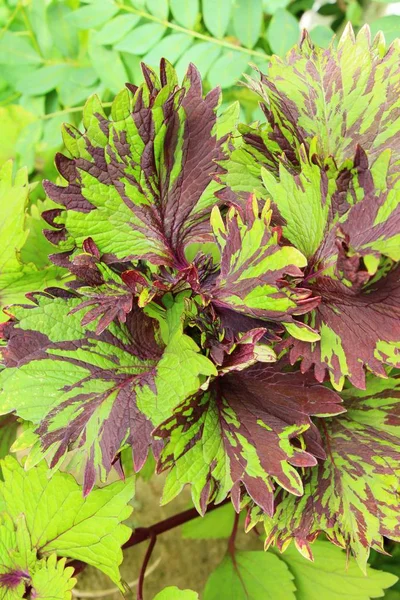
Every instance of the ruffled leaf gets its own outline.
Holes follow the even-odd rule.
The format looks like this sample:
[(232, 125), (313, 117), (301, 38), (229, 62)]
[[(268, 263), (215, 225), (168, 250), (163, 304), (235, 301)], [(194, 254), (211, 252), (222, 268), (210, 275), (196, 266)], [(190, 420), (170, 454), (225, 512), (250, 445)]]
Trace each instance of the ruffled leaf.
[(162, 60), (159, 78), (149, 67), (143, 67), (145, 82), (139, 89), (131, 85), (117, 96), (111, 109), (111, 118), (106, 117), (97, 97), (90, 98), (84, 110), (84, 135), (70, 127), (65, 128), (65, 145), (74, 158), (58, 155), (56, 162), (61, 175), (67, 180), (68, 186), (58, 186), (46, 181), (45, 187), (49, 197), (66, 208), (47, 215), (47, 220), (58, 229), (50, 231), (48, 236), (64, 250), (82, 246), (83, 240), (90, 235), (102, 253), (123, 261), (145, 259), (155, 264), (186, 266), (184, 250), (189, 243), (210, 240), (209, 216), (212, 207), (217, 201), (213, 194), (222, 187), (212, 179), (221, 169), (216, 162), (225, 156), (222, 149), (224, 138), (218, 139), (216, 111), (220, 101), (220, 92), (216, 88), (203, 97), (199, 72), (191, 65), (180, 87), (171, 65)]
[(47, 455), (51, 457), (51, 465), (56, 466), (73, 446), (76, 450), (75, 461), (82, 465), (85, 471), (84, 491), (88, 494), (98, 476), (104, 481), (114, 464), (123, 445), (127, 443), (132, 446), (135, 467), (138, 471), (146, 460), (153, 427), (169, 416), (174, 408), (187, 397), (196, 392), (201, 384), (200, 376), (213, 374), (216, 370), (207, 358), (198, 354), (198, 347), (190, 338), (182, 334), (181, 314), (182, 305), (172, 304), (170, 310), (158, 309), (161, 327), (156, 320), (148, 317), (137, 308), (127, 315), (126, 324), (112, 323), (104, 333), (96, 336), (94, 323), (82, 325), (82, 313), (74, 312), (80, 303), (79, 297), (70, 299), (39, 296), (36, 307), (14, 307), (13, 312), (18, 320), (17, 324), (10, 323), (4, 331), (9, 343), (3, 354), (7, 368), (1, 374), (0, 412), (5, 413), (12, 411), (35, 425), (39, 439), (30, 455), (31, 465)]
[(349, 390), (344, 393), (344, 406), (347, 412), (331, 420), (321, 428), (327, 459), (306, 472), (304, 478), (304, 494), (300, 499), (284, 492), (277, 497), (275, 515), (271, 517), (266, 515), (262, 517), (267, 535), (267, 544), (274, 543), (283, 550), (293, 539), (300, 551), (308, 557), (312, 556), (312, 543), (320, 532), (325, 533), (330, 540), (352, 552), (360, 566), (364, 569), (371, 548), (383, 552), (383, 536), (400, 542), (400, 517), (398, 507), (398, 491), (400, 483), (400, 382), (399, 377), (387, 380), (371, 379), (366, 391)]
[(310, 419), (311, 415), (330, 415), (342, 412), (339, 395), (298, 373), (283, 373), (277, 368), (257, 365), (240, 372), (233, 372), (216, 380), (204, 394), (193, 397), (182, 404), (167, 421), (159, 426), (154, 435), (166, 438), (166, 444), (161, 454), (160, 469), (170, 468), (164, 492), (164, 501), (168, 501), (178, 494), (185, 484), (191, 483), (193, 500), (200, 512), (204, 512), (208, 499), (219, 502), (225, 498), (230, 490), (233, 503), (239, 509), (242, 484), (252, 499), (269, 514), (273, 513), (275, 482), (297, 496), (303, 493), (302, 481), (296, 468), (316, 465), (316, 457), (325, 457), (318, 432)]

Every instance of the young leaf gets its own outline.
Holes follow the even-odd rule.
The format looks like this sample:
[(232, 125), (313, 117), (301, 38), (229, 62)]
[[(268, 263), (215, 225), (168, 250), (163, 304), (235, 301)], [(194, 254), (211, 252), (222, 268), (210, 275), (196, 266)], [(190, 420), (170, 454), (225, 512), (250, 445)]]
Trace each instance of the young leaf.
[(320, 531), (325, 533), (331, 541), (351, 551), (355, 556), (359, 565), (364, 569), (371, 548), (383, 552), (383, 536), (400, 541), (400, 519), (398, 510), (397, 491), (400, 481), (400, 448), (399, 439), (400, 381), (398, 377), (386, 380), (371, 378), (366, 391), (351, 389), (343, 393), (345, 413), (333, 419), (323, 426), (323, 438), (326, 451), (326, 460), (307, 472), (304, 478), (304, 494), (300, 499), (283, 492), (277, 499), (274, 517), (263, 516), (267, 537), (267, 544), (274, 542), (283, 550), (292, 538), (300, 550), (307, 556), (312, 555), (312, 543)]
[(38, 296), (36, 307), (13, 307), (12, 311), (19, 323), (7, 325), (4, 332), (9, 341), (4, 357), (7, 369), (1, 373), (0, 413), (15, 412), (23, 418), (34, 423), (39, 440), (31, 457), (35, 462), (50, 453), (52, 466), (56, 466), (72, 446), (76, 448), (75, 461), (84, 467), (84, 490), (87, 494), (92, 488), (98, 475), (104, 481), (117, 458), (123, 444), (128, 443), (132, 446), (135, 467), (139, 471), (146, 459), (153, 427), (169, 416), (173, 408), (199, 389), (201, 374), (210, 375), (216, 373), (213, 365), (206, 357), (198, 354), (198, 347), (190, 338), (182, 334), (180, 320), (174, 323), (170, 314), (176, 312), (174, 308), (166, 312), (164, 328), (166, 340), (164, 344), (157, 322), (147, 317), (137, 308), (130, 312), (124, 324), (112, 323), (104, 333), (96, 336), (94, 324), (81, 324), (82, 314), (77, 314), (82, 300)]
[[(297, 373), (282, 373), (279, 366), (274, 368), (260, 364), (243, 371), (233, 372), (217, 379), (206, 392), (189, 399), (176, 409), (173, 416), (159, 426), (154, 434), (166, 440), (160, 459), (160, 469), (170, 468), (163, 496), (165, 502), (170, 500), (179, 493), (185, 484), (191, 483), (193, 501), (200, 512), (204, 513), (208, 499), (221, 502), (232, 488), (231, 496), (237, 511), (239, 507), (242, 483), (253, 500), (269, 514), (273, 514), (275, 482), (297, 495), (303, 494), (301, 478), (294, 467), (316, 465), (316, 457), (325, 457), (318, 431), (310, 419), (311, 415), (333, 415), (341, 412), (340, 399), (334, 392)], [(304, 441), (297, 444), (295, 440)]]
[[(5, 507), (4, 514), (5, 523), (12, 523), (17, 530), (15, 536), (24, 543), (24, 565), (19, 565), (26, 574), (21, 579), (31, 577), (31, 571), (37, 572), (41, 564), (35, 564), (38, 558), (48, 559), (44, 568), (45, 572), (36, 576), (36, 582), (42, 582), (55, 565), (52, 555), (83, 561), (103, 571), (122, 589), (118, 566), (122, 563), (121, 547), (130, 536), (130, 529), (121, 523), (130, 515), (132, 509), (128, 504), (134, 493), (134, 485), (132, 480), (115, 483), (94, 491), (89, 497), (83, 499), (81, 489), (72, 476), (64, 473), (55, 473), (50, 479), (48, 469), (44, 463), (26, 472), (15, 459), (8, 457), (2, 462), (4, 482), (0, 482), (0, 498)], [(6, 566), (4, 576), (15, 570), (11, 565)], [(5, 543), (6, 553), (12, 549), (12, 542)], [(66, 510), (59, 509), (66, 506)]]
[(71, 591), (76, 583), (76, 579), (72, 578), (74, 571), (73, 567), (66, 567), (66, 558), (57, 560), (56, 554), (52, 554), (46, 561), (41, 561), (32, 575), (32, 580), (31, 582), (35, 600), (71, 600)]
[(254, 600), (296, 600), (295, 589), (292, 575), (284, 563), (274, 554), (261, 551), (236, 551), (234, 557), (226, 555), (222, 562), (208, 579), (204, 592), (204, 600)]
[(87, 132), (83, 135), (73, 129), (66, 128), (66, 144), (74, 159), (58, 155), (56, 164), (69, 183), (65, 188), (46, 181), (45, 187), (49, 197), (67, 208), (57, 220), (66, 226), (69, 247), (78, 246), (90, 235), (101, 252), (124, 260), (145, 259), (156, 264), (188, 266), (183, 252), (188, 243), (211, 240), (209, 221), (211, 209), (216, 202), (214, 194), (220, 186), (211, 180), (221, 170), (216, 161), (223, 158), (222, 141), (215, 138), (216, 112), (219, 102), (219, 90), (213, 90), (203, 99), (200, 76), (194, 67), (190, 67), (181, 87), (177, 90), (176, 74), (168, 63), (161, 61), (161, 81), (148, 67), (144, 67), (146, 82), (130, 99), (127, 90), (116, 97), (113, 107), (114, 120), (107, 121), (97, 99), (91, 98), (83, 114)]

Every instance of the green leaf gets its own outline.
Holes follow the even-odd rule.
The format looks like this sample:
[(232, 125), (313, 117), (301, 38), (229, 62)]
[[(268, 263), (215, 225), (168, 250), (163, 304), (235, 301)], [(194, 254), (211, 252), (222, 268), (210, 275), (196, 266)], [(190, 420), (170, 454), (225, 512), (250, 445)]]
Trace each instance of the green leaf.
[[(2, 459), (9, 454), (11, 446), (12, 446), (16, 438), (18, 426), (18, 422), (13, 415), (8, 415), (0, 418), (0, 459)], [(0, 467), (0, 479), (2, 479), (2, 473)]]
[(295, 548), (290, 547), (278, 557), (286, 564), (294, 578), (294, 584), (296, 588), (296, 600), (339, 600), (339, 598), (355, 600), (367, 600), (385, 596), (384, 590), (395, 584), (398, 578), (392, 574), (367, 567), (366, 575), (361, 572), (353, 558), (349, 560), (345, 553), (329, 542), (317, 540), (312, 546), (314, 561), (312, 562), (305, 559)]
[(89, 29), (97, 27), (110, 20), (119, 10), (116, 4), (110, 0), (95, 0), (88, 5), (87, 5), (74, 11), (66, 17), (68, 22), (73, 26), (82, 29)]
[(395, 39), (400, 37), (400, 15), (391, 15), (389, 16), (385, 16), (375, 20), (370, 24), (371, 35), (374, 36), (380, 31), (384, 34), (386, 43), (391, 44)]
[[(123, 88), (128, 79), (128, 75), (118, 52), (113, 50), (109, 50), (97, 44), (92, 40), (89, 46), (89, 54), (92, 66), (107, 89), (116, 94)], [(110, 67), (112, 64), (112, 70)]]
[(181, 590), (174, 586), (165, 588), (155, 596), (153, 600), (198, 600), (199, 596), (196, 592), (187, 589), (185, 590)]
[(296, 600), (295, 589), (292, 575), (286, 565), (274, 554), (261, 551), (236, 551), (233, 562), (231, 555), (226, 555), (222, 562), (208, 579), (204, 592), (204, 600)]
[(217, 38), (223, 38), (226, 32), (231, 16), (233, 4), (233, 0), (202, 0), (203, 18), (205, 25), (211, 34)]
[(16, 65), (37, 65), (41, 63), (42, 59), (40, 56), (28, 41), (24, 38), (8, 31), (6, 31), (2, 36), (0, 40), (0, 64), (11, 66)]
[(158, 68), (161, 58), (166, 57), (171, 63), (175, 63), (179, 58), (192, 44), (192, 38), (184, 33), (174, 33), (165, 37), (149, 51), (143, 59), (146, 64), (155, 68)]
[(208, 79), (211, 86), (215, 86), (219, 85), (223, 89), (230, 87), (238, 83), (248, 66), (248, 56), (236, 51), (227, 50), (223, 52), (222, 56), (215, 61), (208, 73)]
[(323, 48), (327, 48), (332, 41), (335, 34), (333, 30), (329, 27), (325, 25), (317, 25), (309, 32), (311, 40), (313, 41), (313, 43)]
[(16, 154), (16, 145), (18, 138), (23, 130), (30, 124), (36, 120), (36, 116), (21, 106), (12, 104), (4, 107), (0, 107), (0, 117), (2, 138), (0, 148), (0, 164), (2, 164), (10, 158), (15, 158)]
[(48, 2), (45, 0), (32, 0), (27, 8), (27, 19), (29, 20), (30, 26), (43, 56), (50, 56), (52, 51), (53, 41), (49, 26), (46, 9)]
[(71, 68), (67, 65), (51, 65), (42, 67), (36, 70), (31, 74), (19, 80), (16, 89), (22, 93), (33, 96), (46, 94), (57, 87), (68, 75)]
[(199, 0), (169, 0), (170, 8), (173, 16), (177, 23), (189, 29), (193, 28), (196, 22), (199, 11)]
[(95, 40), (97, 44), (113, 45), (117, 42), (133, 29), (136, 26), (140, 19), (139, 15), (129, 14), (123, 14), (115, 17), (106, 23), (100, 31), (96, 35)]
[(278, 10), (286, 8), (290, 3), (290, 0), (263, 0), (263, 4), (265, 12), (270, 15), (274, 15)]
[[(235, 518), (235, 511), (232, 504), (227, 504), (217, 509), (206, 513), (203, 517), (199, 517), (184, 524), (182, 528), (182, 537), (185, 539), (212, 539), (229, 538), (231, 534)], [(244, 517), (244, 512), (240, 515)]]
[(16, 524), (22, 514), (29, 536), (30, 544), (36, 555), (45, 558), (55, 554), (59, 557), (81, 560), (97, 568), (106, 574), (122, 589), (121, 581), (118, 568), (122, 561), (121, 547), (130, 536), (131, 530), (121, 523), (131, 514), (132, 509), (128, 504), (134, 494), (134, 483), (132, 479), (125, 482), (118, 482), (93, 491), (87, 498), (82, 497), (82, 489), (72, 476), (65, 473), (54, 473), (51, 477), (44, 463), (28, 471), (24, 470), (15, 459), (8, 457), (1, 463), (5, 482), (0, 482), (0, 498), (4, 504), (6, 516)]
[(192, 63), (196, 65), (203, 78), (205, 78), (210, 68), (216, 61), (221, 54), (222, 51), (220, 47), (210, 42), (199, 42), (193, 44), (181, 57), (177, 63), (176, 68), (177, 74), (179, 78), (183, 77), (187, 71), (189, 64)]
[(235, 34), (243, 45), (248, 48), (253, 48), (261, 34), (261, 31), (263, 19), (263, 9), (262, 0), (253, 0), (249, 3), (248, 0), (236, 0), (233, 11), (233, 26)]
[(156, 45), (162, 38), (166, 30), (163, 25), (156, 23), (147, 23), (138, 27), (133, 31), (124, 36), (115, 47), (116, 50), (131, 53), (137, 55), (143, 55)]
[(66, 558), (58, 560), (56, 554), (52, 554), (47, 560), (41, 560), (32, 575), (31, 585), (34, 591), (36, 600), (71, 600), (71, 590), (75, 587), (76, 579), (72, 578), (74, 571), (74, 567), (66, 567)]
[(273, 52), (279, 56), (284, 56), (291, 48), (295, 44), (299, 41), (300, 33), (299, 25), (297, 19), (290, 13), (287, 10), (279, 8), (274, 14), (268, 27), (267, 36), (269, 44)]
[(52, 35), (54, 46), (61, 52), (62, 56), (70, 58), (77, 56), (79, 49), (79, 38), (77, 29), (67, 17), (73, 13), (71, 8), (65, 3), (58, 2), (49, 4), (47, 13), (49, 28)]
[(235, 130), (237, 126), (239, 119), (240, 109), (240, 105), (238, 101), (236, 101), (226, 108), (219, 114), (219, 118), (217, 122), (217, 134), (219, 138)]
[(146, 5), (149, 12), (160, 19), (165, 20), (168, 18), (169, 8), (168, 4), (168, 0), (146, 0)]

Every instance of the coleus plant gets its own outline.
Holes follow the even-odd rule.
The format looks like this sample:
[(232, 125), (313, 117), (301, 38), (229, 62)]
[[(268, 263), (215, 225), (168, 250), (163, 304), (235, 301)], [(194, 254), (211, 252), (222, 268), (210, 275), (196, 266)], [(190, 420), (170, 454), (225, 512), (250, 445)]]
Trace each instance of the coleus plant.
[(283, 59), (273, 57), (267, 74), (248, 84), (261, 95), (267, 123), (236, 126), (232, 109), (221, 110), (219, 89), (203, 94), (200, 76), (193, 64), (180, 84), (170, 63), (162, 59), (159, 74), (143, 66), (144, 84), (138, 88), (130, 85), (115, 98), (108, 117), (96, 97), (89, 99), (83, 114), (84, 134), (69, 125), (62, 131), (69, 156), (56, 155), (60, 182), (45, 182), (46, 193), (56, 204), (43, 215), (50, 227), (44, 234), (57, 247), (51, 261), (72, 274), (67, 288), (49, 287), (43, 292), (28, 294), (28, 303), (7, 307), (8, 322), (2, 326), (4, 369), (1, 373), (0, 414), (15, 414), (27, 424), (15, 447), (31, 449), (24, 468), (35, 468), (44, 458), (51, 468), (83, 472), (83, 494), (90, 499), (95, 482), (106, 481), (112, 469), (124, 476), (126, 449), (131, 449), (135, 471), (141, 471), (150, 451), (157, 460), (157, 471), (168, 470), (162, 502), (169, 502), (188, 484), (199, 514), (230, 497), (236, 511), (247, 509), (247, 527), (264, 522), (267, 546), (274, 543), (283, 551), (292, 539), (303, 554), (312, 559), (311, 544), (321, 532), (337, 545), (353, 553), (363, 568), (371, 548), (383, 552), (383, 536), (400, 541), (398, 490), (400, 474), (399, 402), (400, 332), (400, 223), (397, 131), (400, 119), (398, 94), (400, 49), (397, 41), (387, 49), (380, 35), (371, 42), (368, 29), (361, 30), (356, 40), (350, 27), (327, 51), (314, 47), (307, 36)]

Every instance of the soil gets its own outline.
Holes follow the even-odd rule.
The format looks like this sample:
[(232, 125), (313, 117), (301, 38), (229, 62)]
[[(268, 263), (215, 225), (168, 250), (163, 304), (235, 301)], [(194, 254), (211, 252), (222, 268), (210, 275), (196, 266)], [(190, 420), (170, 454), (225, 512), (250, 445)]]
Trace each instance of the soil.
[[(223, 558), (227, 547), (227, 540), (194, 540), (182, 538), (180, 527), (159, 536), (149, 564), (150, 569), (156, 564), (155, 569), (145, 577), (144, 600), (152, 600), (157, 593), (166, 586), (176, 586), (181, 589), (191, 589), (201, 593), (210, 574)], [(147, 483), (139, 479), (134, 503), (133, 526), (148, 526), (184, 510), (191, 506), (189, 490), (184, 490), (175, 501), (163, 507), (159, 505), (163, 484), (163, 476), (158, 476)], [(109, 579), (94, 568), (88, 567), (79, 577), (77, 587), (80, 591), (93, 594), (89, 597), (105, 600), (120, 600), (123, 596), (118, 592), (99, 596), (100, 592), (113, 586)], [(121, 567), (122, 576), (125, 581), (132, 582), (137, 579), (148, 543), (148, 541), (124, 551), (124, 561)], [(262, 545), (254, 534), (240, 531), (237, 538), (238, 547), (244, 549), (261, 549)], [(136, 599), (136, 586), (134, 586), (130, 598)], [(86, 600), (87, 596), (76, 594), (77, 600)]]

